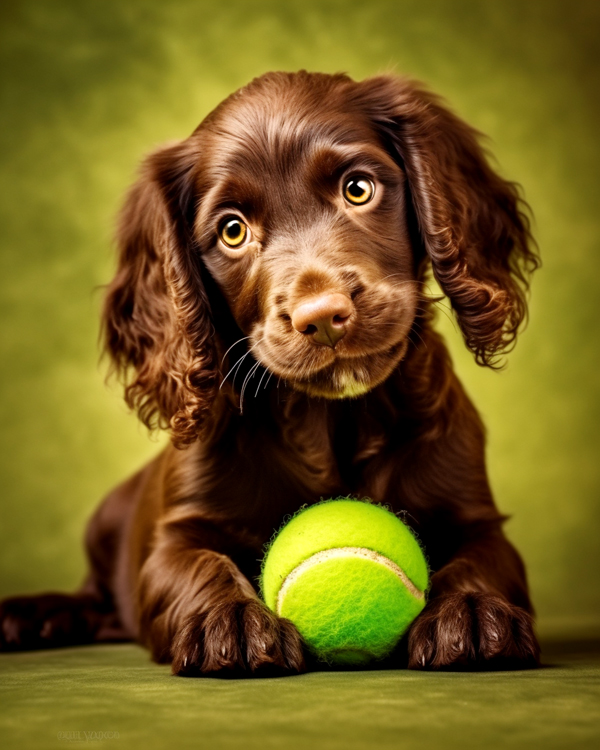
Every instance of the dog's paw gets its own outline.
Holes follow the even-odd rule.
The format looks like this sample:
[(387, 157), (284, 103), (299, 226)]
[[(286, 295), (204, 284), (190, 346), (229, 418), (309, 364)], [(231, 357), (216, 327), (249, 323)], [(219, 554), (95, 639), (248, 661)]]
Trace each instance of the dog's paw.
[(532, 616), (523, 609), (511, 604), (505, 598), (485, 593), (458, 593), (450, 595), (437, 597), (430, 602), (412, 626), (408, 640), (409, 668), (418, 669), (502, 669), (535, 667), (539, 664), (539, 647), (533, 628)]
[(305, 669), (302, 640), (294, 625), (287, 620), (279, 618), (255, 598), (241, 601), (224, 602), (204, 614), (192, 617), (177, 635), (171, 648), (173, 674), (192, 676), (241, 676), (245, 675), (264, 676), (302, 673)]
[(91, 642), (97, 626), (97, 616), (82, 600), (74, 596), (59, 594), (41, 594), (43, 595), (10, 598), (0, 602), (0, 651), (28, 650), (57, 647)]

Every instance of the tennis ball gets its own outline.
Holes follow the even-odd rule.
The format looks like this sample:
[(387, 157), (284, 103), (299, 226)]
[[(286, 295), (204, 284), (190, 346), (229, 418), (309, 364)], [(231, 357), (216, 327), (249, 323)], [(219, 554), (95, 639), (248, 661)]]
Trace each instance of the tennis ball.
[(383, 658), (391, 652), (425, 604), (425, 595), (428, 585), (428, 567), (420, 546), (407, 526), (396, 516), (384, 508), (365, 501), (338, 499), (316, 504), (298, 513), (280, 530), (268, 550), (262, 566), (261, 587), (264, 600), (273, 611), (294, 623), (311, 651), (321, 660), (336, 665), (362, 665)]

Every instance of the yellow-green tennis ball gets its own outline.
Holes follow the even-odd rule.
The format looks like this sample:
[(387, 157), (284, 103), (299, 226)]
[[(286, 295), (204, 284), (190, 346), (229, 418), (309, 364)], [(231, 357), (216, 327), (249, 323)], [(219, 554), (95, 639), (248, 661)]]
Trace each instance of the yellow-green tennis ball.
[(366, 502), (347, 499), (338, 499), (317, 504), (297, 514), (278, 534), (272, 543), (263, 562), (261, 585), (264, 601), (275, 613), (294, 622), (308, 646), (321, 660), (338, 665), (359, 665), (383, 658), (391, 652), (425, 604), (425, 595), (428, 585), (428, 567), (420, 546), (407, 526), (396, 516), (380, 506)]

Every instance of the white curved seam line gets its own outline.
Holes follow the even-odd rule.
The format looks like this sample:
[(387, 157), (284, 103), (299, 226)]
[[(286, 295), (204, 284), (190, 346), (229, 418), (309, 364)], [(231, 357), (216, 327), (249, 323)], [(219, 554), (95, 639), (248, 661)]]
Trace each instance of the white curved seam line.
[(358, 547), (344, 547), (340, 548), (332, 548), (315, 553), (301, 563), (286, 576), (278, 593), (276, 607), (277, 614), (281, 614), (284, 599), (289, 589), (301, 575), (314, 566), (331, 559), (347, 557), (352, 558), (361, 557), (382, 565), (395, 574), (415, 598), (424, 599), (424, 592), (420, 591), (407, 576), (403, 569), (390, 559), (370, 549)]

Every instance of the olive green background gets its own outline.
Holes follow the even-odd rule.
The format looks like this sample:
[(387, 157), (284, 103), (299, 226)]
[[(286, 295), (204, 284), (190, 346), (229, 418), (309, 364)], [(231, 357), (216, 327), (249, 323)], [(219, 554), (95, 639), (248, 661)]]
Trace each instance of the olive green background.
[(221, 99), (254, 76), (271, 69), (345, 71), (357, 78), (391, 70), (418, 78), (446, 97), (459, 114), (488, 134), (502, 174), (521, 183), (536, 216), (535, 232), (545, 265), (534, 280), (530, 324), (502, 374), (475, 366), (446, 316), (440, 315), (459, 372), (489, 426), (489, 469), (500, 509), (513, 516), (506, 529), (526, 558), (542, 635), (600, 634), (600, 514), (599, 365), (600, 230), (598, 60), (600, 5), (596, 1), (372, 1), (203, 2), (198, 0), (3, 2), (0, 6), (1, 165), (0, 240), (1, 351), (0, 356), (0, 595), (77, 586), (85, 570), (81, 541), (85, 521), (103, 494), (159, 450), (163, 438), (150, 440), (123, 405), (117, 388), (107, 389), (97, 347), (100, 286), (110, 279), (113, 263), (112, 237), (115, 214), (142, 155), (166, 140), (185, 137)]

